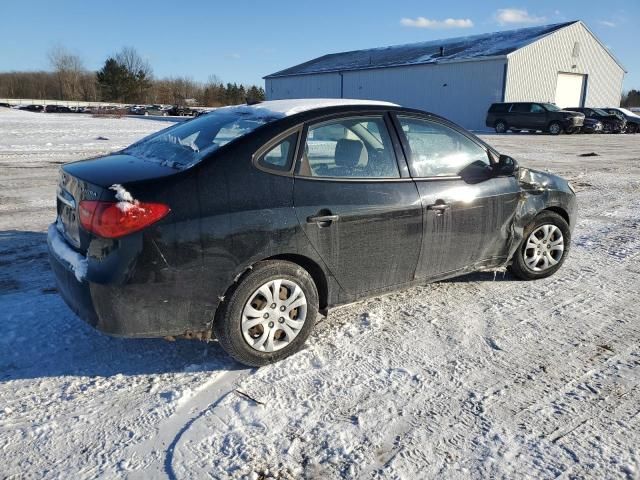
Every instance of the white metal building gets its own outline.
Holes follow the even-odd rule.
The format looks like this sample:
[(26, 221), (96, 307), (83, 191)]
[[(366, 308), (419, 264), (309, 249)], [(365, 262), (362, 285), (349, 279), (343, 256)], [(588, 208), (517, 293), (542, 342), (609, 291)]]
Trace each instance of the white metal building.
[(581, 20), (564, 23), (404, 45), (347, 52), (326, 55), (272, 74), (265, 77), (265, 92), (268, 100), (295, 98), (343, 98), (384, 100), (437, 113), (469, 129), (483, 129), (487, 110), (491, 103), (499, 101), (530, 101), (553, 102), (562, 107), (591, 106), (596, 107), (619, 106), (625, 68)]

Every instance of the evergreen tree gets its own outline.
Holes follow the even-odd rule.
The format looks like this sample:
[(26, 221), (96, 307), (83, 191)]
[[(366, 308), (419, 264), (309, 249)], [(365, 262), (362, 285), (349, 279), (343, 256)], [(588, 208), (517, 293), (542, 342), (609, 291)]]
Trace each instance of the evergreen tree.
[(130, 86), (130, 77), (129, 73), (125, 67), (117, 62), (115, 59), (110, 57), (106, 60), (102, 69), (96, 73), (98, 83), (104, 100), (116, 102), (123, 102), (128, 93)]

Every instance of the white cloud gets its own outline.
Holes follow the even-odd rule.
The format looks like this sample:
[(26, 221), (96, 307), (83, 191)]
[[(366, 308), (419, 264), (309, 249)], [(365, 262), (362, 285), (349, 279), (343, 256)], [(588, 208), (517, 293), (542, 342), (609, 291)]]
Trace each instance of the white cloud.
[(471, 28), (475, 24), (469, 19), (458, 19), (448, 18), (444, 20), (433, 20), (423, 17), (418, 17), (416, 18), (402, 18), (400, 22), (403, 26), (418, 28), (436, 29), (459, 28)]
[(615, 22), (611, 21), (602, 20), (598, 22), (598, 23), (604, 26), (612, 28), (616, 27), (617, 25)]
[(496, 11), (495, 18), (500, 25), (513, 24), (531, 24), (543, 22), (547, 19), (543, 16), (535, 16), (528, 13), (528, 11), (523, 9), (508, 8), (506, 9), (500, 9)]

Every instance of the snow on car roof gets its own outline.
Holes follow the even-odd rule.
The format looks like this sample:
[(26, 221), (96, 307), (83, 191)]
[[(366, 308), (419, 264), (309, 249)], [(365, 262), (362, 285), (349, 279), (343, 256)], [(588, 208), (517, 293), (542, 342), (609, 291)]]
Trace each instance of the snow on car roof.
[(266, 76), (265, 78), (269, 78), (317, 73), (367, 69), (394, 66), (425, 64), (505, 55), (523, 47), (555, 31), (577, 22), (577, 21), (489, 33), (471, 36), (443, 39), (417, 43), (329, 54)]
[(358, 105), (381, 106), (399, 106), (396, 104), (382, 101), (355, 99), (312, 98), (308, 99), (291, 99), (266, 101), (251, 105), (245, 105), (225, 107), (216, 110), (220, 112), (229, 111), (241, 111), (254, 114), (259, 116), (264, 115), (272, 117), (284, 117), (311, 110), (335, 106), (354, 106)]

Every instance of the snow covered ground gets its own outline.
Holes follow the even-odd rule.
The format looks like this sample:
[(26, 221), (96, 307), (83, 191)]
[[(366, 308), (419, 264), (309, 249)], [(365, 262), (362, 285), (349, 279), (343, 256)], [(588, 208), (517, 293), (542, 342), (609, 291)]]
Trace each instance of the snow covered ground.
[(101, 119), (78, 115), (37, 114), (0, 109), (0, 425), (0, 478), (255, 478), (640, 478), (640, 162), (640, 136), (607, 136), (487, 135), (483, 138), (526, 165), (551, 170), (570, 178), (578, 188), (580, 215), (569, 260), (556, 276), (537, 282), (519, 282), (508, 274), (481, 273), (374, 298), (335, 310), (319, 324), (303, 352), (272, 366), (249, 370), (229, 360), (215, 343), (114, 339), (98, 333), (73, 316), (58, 296), (46, 259), (45, 231), (54, 218), (56, 170), (62, 163), (115, 150), (168, 124), (142, 119)]

